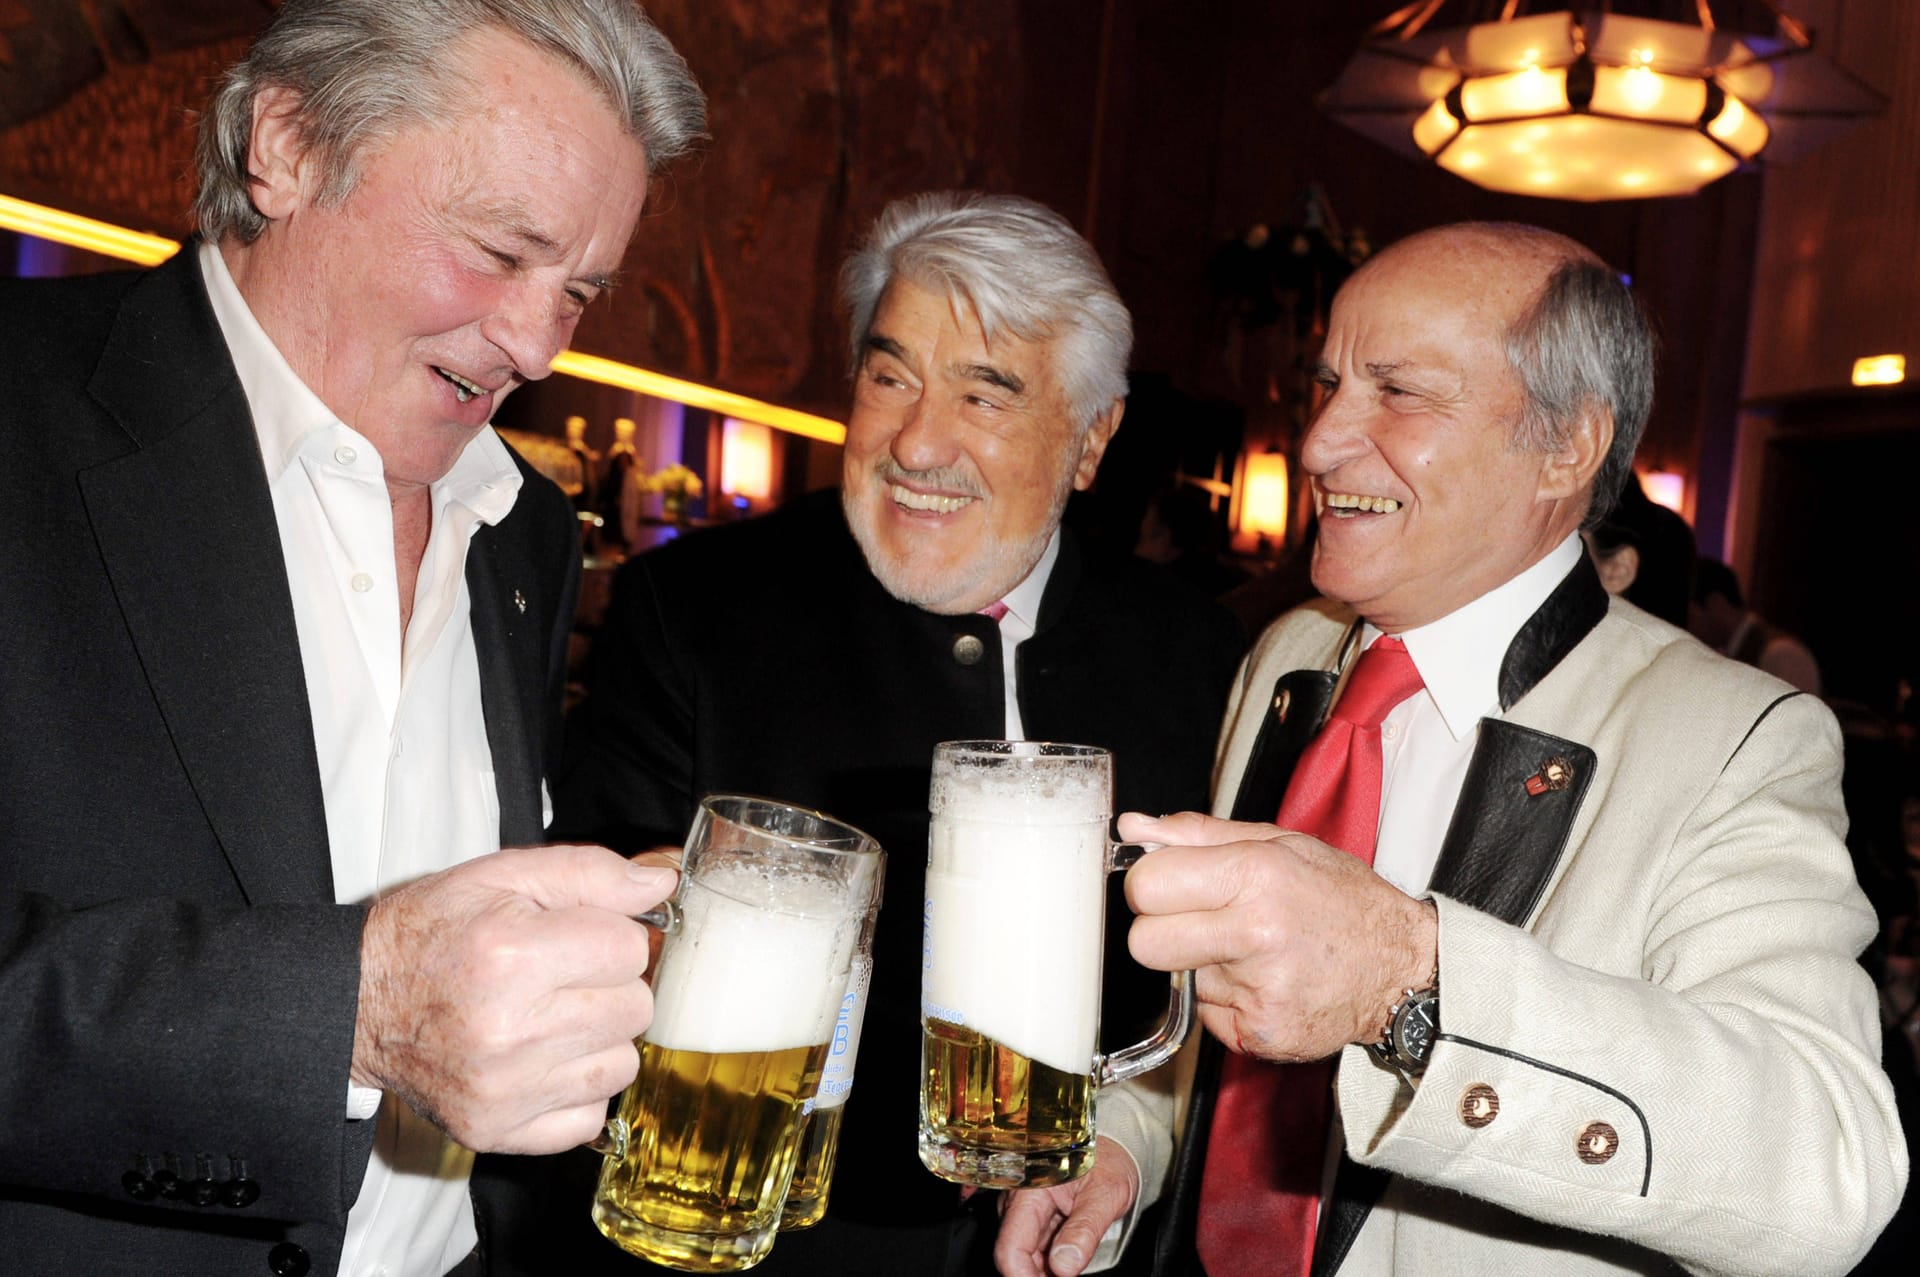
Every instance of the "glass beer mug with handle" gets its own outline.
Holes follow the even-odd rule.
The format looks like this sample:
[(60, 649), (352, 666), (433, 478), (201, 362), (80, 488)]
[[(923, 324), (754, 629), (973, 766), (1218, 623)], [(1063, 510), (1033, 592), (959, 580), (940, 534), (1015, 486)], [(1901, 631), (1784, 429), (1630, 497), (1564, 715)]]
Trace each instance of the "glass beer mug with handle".
[(594, 1148), (605, 1154), (591, 1213), (601, 1233), (631, 1254), (691, 1273), (738, 1271), (761, 1261), (774, 1245), (798, 1150), (804, 1104), (815, 1097), (863, 927), (878, 898), (884, 854), (867, 834), (819, 813), (752, 797), (714, 796), (703, 800), (685, 845), (680, 887), (657, 918), (667, 933), (653, 981), (654, 1019), (639, 1041), (640, 1069)]
[(1148, 848), (1110, 842), (1112, 756), (1095, 747), (1035, 742), (945, 742), (935, 749), (930, 798), (931, 821), (923, 933), (921, 1160), (936, 1175), (962, 1183), (1002, 1189), (1063, 1183), (1092, 1167), (1095, 1091), (1167, 1063), (1185, 1040), (1193, 1019), (1192, 973), (1174, 975), (1168, 1015), (1154, 1037), (1107, 1056), (1097, 1052), (1106, 877), (1133, 864)]

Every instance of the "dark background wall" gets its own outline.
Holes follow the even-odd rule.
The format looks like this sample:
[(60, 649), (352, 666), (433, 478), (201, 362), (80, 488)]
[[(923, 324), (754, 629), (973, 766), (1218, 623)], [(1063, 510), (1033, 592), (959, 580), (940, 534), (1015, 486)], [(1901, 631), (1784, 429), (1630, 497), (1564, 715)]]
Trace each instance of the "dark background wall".
[[(1908, 397), (1836, 398), (1852, 356), (1920, 348), (1920, 9), (1908, 0), (1799, 0), (1785, 7), (1814, 26), (1817, 45), (1894, 97), (1890, 112), (1795, 166), (1733, 176), (1689, 198), (1584, 205), (1495, 195), (1399, 158), (1320, 115), (1313, 100), (1394, 0), (653, 0), (647, 7), (688, 59), (711, 97), (713, 144), (659, 183), (626, 264), (633, 284), (581, 326), (577, 347), (836, 418), (844, 414), (845, 344), (833, 290), (836, 265), (886, 200), (918, 190), (966, 186), (1022, 193), (1046, 201), (1088, 232), (1137, 317), (1136, 393), (1103, 481), (1121, 531), (1157, 476), (1179, 464), (1203, 477), (1247, 447), (1290, 448), (1304, 419), (1300, 365), (1352, 241), (1381, 245), (1416, 229), (1466, 217), (1534, 221), (1582, 239), (1635, 281), (1664, 334), (1659, 393), (1642, 463), (1690, 476), (1686, 508), (1707, 550), (1727, 553), (1784, 621), (1810, 630), (1870, 587), (1829, 562), (1816, 584), (1788, 589), (1777, 558), (1761, 562), (1759, 528), (1785, 518), (1846, 524), (1851, 495), (1827, 482), (1870, 459), (1851, 444), (1838, 470), (1807, 459), (1851, 412), (1870, 412), (1873, 431), (1907, 439), (1919, 427)], [(3, 0), (0, 4), (0, 191), (172, 235), (185, 234), (193, 109), (274, 7), (268, 0)], [(1292, 312), (1251, 324), (1228, 245), (1260, 222), (1285, 258), (1302, 230), (1311, 253), (1289, 261)], [(566, 412), (588, 412), (599, 432), (617, 408), (558, 378), (510, 404), (521, 423), (557, 431)], [(1759, 0), (1714, 0), (1725, 22), (1765, 15)], [(788, 474), (831, 476), (831, 464), (791, 457)], [(1455, 0), (1450, 14), (1494, 7)]]

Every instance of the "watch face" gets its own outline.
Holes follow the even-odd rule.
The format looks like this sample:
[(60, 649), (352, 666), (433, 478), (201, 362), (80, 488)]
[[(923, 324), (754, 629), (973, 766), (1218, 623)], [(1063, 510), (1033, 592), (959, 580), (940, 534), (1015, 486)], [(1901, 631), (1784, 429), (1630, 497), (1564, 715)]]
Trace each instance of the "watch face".
[(1394, 1027), (1395, 1045), (1402, 1056), (1422, 1064), (1428, 1060), (1437, 1030), (1437, 998), (1430, 996), (1415, 997), (1405, 1009)]

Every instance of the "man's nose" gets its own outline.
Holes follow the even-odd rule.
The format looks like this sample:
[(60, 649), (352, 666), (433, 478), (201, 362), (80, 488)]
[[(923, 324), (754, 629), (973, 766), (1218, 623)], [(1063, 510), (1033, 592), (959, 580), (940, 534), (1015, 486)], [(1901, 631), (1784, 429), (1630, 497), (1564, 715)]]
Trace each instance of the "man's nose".
[(506, 355), (516, 373), (525, 380), (538, 380), (550, 375), (552, 362), (569, 341), (573, 326), (566, 318), (557, 291), (526, 279), (509, 287), (480, 327), (482, 336)]
[(1368, 447), (1367, 419), (1355, 395), (1336, 391), (1324, 401), (1310, 423), (1301, 447), (1301, 465), (1306, 472), (1316, 476), (1325, 474), (1366, 451)]
[(949, 409), (936, 404), (930, 394), (922, 393), (906, 411), (900, 428), (893, 438), (890, 449), (893, 458), (905, 469), (920, 471), (951, 465), (959, 456), (956, 415)]

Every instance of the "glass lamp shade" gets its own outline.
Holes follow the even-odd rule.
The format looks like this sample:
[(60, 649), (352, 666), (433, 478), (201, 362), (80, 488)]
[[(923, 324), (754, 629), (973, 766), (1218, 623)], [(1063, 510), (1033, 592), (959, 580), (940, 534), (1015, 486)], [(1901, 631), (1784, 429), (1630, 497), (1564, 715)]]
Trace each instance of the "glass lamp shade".
[(1603, 8), (1516, 16), (1500, 21), (1428, 29), (1426, 20), (1442, 10), (1440, 2), (1406, 10), (1392, 28), (1368, 41), (1319, 100), (1333, 117), (1398, 151), (1427, 159), (1480, 186), (1499, 191), (1581, 201), (1687, 194), (1766, 154), (1769, 159), (1803, 154), (1848, 123), (1883, 111), (1886, 99), (1814, 54), (1803, 28), (1782, 24), (1780, 38), (1735, 32), (1725, 26), (1622, 16)]
[(1584, 201), (1685, 194), (1732, 171), (1740, 161), (1728, 148), (1689, 125), (1577, 113), (1466, 124), (1435, 155), (1440, 166), (1489, 190)]

